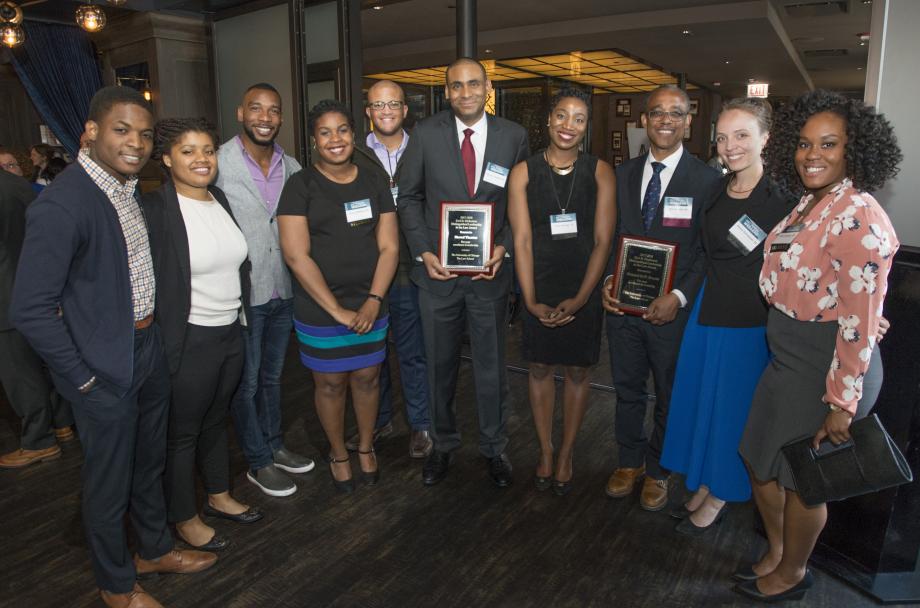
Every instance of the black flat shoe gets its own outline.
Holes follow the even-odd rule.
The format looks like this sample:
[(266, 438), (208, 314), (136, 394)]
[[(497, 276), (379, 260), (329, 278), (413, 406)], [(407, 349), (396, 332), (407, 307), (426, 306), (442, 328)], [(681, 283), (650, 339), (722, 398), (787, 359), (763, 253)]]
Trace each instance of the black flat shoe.
[(711, 523), (707, 526), (699, 526), (695, 525), (689, 516), (679, 521), (675, 527), (675, 531), (688, 536), (699, 536), (703, 534), (720, 523), (723, 519), (725, 515), (728, 503), (724, 503)]
[(756, 585), (757, 579), (747, 581), (736, 584), (732, 589), (736, 592), (749, 598), (758, 601), (766, 603), (771, 603), (785, 601), (794, 601), (801, 600), (809, 589), (813, 586), (814, 580), (810, 570), (806, 570), (805, 576), (799, 583), (787, 590), (777, 594), (769, 595), (761, 593)]
[(534, 485), (537, 491), (545, 491), (551, 488), (553, 481), (552, 477), (544, 477), (536, 475), (534, 479)]
[(206, 503), (203, 510), (204, 515), (228, 520), (236, 523), (247, 524), (254, 523), (262, 519), (264, 515), (258, 508), (251, 507), (245, 512), (238, 514), (231, 514), (215, 509)]
[(349, 455), (342, 459), (336, 459), (331, 454), (326, 458), (329, 465), (330, 476), (334, 485), (339, 492), (347, 494), (353, 492), (355, 489), (354, 477), (350, 477), (346, 480), (341, 481), (336, 478), (332, 470), (333, 464), (349, 462), (350, 458)]
[(682, 504), (672, 509), (669, 513), (670, 517), (674, 519), (681, 520), (686, 519), (693, 512), (686, 508), (686, 504)]
[(740, 582), (755, 580), (760, 577), (753, 570), (753, 565), (749, 565), (738, 568), (731, 576), (733, 579)]
[[(376, 485), (379, 480), (379, 465), (378, 468), (373, 471), (367, 471), (361, 470), (361, 478), (366, 485)], [(375, 454), (375, 450), (373, 449), (366, 451), (357, 450), (357, 453), (366, 455), (371, 454)]]
[(552, 489), (553, 493), (557, 496), (564, 496), (571, 492), (572, 488), (572, 480), (566, 481), (560, 481), (553, 478), (552, 485)]
[(215, 533), (208, 542), (197, 546), (189, 543), (183, 539), (184, 542), (196, 550), (210, 552), (218, 552), (224, 550), (230, 546), (230, 540)]

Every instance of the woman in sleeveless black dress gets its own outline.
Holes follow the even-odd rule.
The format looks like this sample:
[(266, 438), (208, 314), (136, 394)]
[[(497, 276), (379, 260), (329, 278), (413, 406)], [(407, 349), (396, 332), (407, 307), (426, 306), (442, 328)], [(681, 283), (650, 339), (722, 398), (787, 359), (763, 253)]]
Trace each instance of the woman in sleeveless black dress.
[[(508, 212), (515, 242), (515, 268), (526, 310), (523, 319), (523, 353), (529, 364), (529, 395), (541, 451), (535, 482), (538, 491), (551, 488), (560, 496), (569, 492), (573, 473), (572, 452), (587, 402), (589, 368), (598, 361), (602, 322), (599, 283), (609, 256), (616, 215), (614, 172), (608, 163), (577, 151), (586, 134), (591, 105), (588, 95), (576, 89), (563, 89), (554, 97), (548, 123), (550, 144), (546, 150), (513, 167), (510, 178)], [(552, 422), (555, 399), (554, 366), (564, 366), (564, 440), (553, 468)]]

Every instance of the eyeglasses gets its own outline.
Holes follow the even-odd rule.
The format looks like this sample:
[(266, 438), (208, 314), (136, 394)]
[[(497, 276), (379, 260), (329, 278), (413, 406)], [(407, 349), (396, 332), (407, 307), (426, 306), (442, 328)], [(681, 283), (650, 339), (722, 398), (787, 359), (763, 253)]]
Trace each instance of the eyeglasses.
[(681, 121), (687, 114), (686, 112), (678, 111), (651, 110), (648, 113), (649, 118), (655, 121), (663, 120), (666, 115), (674, 121)]
[(387, 102), (379, 101), (368, 103), (368, 107), (376, 111), (382, 110), (386, 107), (392, 110), (398, 110), (402, 108), (405, 102), (398, 100), (392, 100)]

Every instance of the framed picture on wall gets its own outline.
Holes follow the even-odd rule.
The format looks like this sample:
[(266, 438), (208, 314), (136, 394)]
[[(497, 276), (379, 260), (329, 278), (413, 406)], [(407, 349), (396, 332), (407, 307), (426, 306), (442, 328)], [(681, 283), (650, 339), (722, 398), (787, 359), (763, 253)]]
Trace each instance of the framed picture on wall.
[(694, 116), (698, 114), (699, 106), (699, 100), (695, 99), (691, 99), (689, 107), (689, 114)]
[(631, 103), (630, 99), (617, 99), (616, 104), (616, 117), (631, 117)]
[(613, 156), (613, 166), (615, 167), (623, 163), (624, 160), (623, 155), (618, 154)]
[(632, 128), (638, 128), (638, 121), (626, 121), (625, 125), (627, 129)]
[(691, 132), (692, 125), (687, 125), (684, 132), (683, 136), (683, 140), (686, 141), (690, 140), (692, 135)]
[(622, 131), (612, 131), (612, 137), (611, 146), (613, 150), (621, 150), (622, 147), (623, 135)]

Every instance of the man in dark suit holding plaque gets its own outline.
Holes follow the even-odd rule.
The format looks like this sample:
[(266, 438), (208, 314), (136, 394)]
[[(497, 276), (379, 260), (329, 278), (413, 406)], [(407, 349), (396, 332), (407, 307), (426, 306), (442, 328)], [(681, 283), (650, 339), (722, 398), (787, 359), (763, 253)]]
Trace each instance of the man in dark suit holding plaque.
[[(606, 492), (611, 498), (631, 495), (639, 478), (645, 475), (639, 505), (646, 510), (658, 511), (667, 505), (669, 472), (659, 464), (679, 348), (684, 328), (704, 277), (704, 258), (700, 236), (700, 223), (704, 207), (712, 198), (718, 185), (719, 174), (683, 149), (682, 142), (685, 130), (690, 125), (689, 98), (684, 91), (673, 85), (666, 85), (651, 91), (641, 120), (650, 140), (650, 153), (629, 160), (616, 168), (618, 222), (615, 242), (619, 244), (621, 237), (658, 240), (677, 245), (671, 289), (651, 301), (645, 311), (638, 314), (625, 314), (616, 295), (610, 293), (617, 271), (605, 279), (603, 295), (605, 309), (609, 312), (606, 323), (613, 381), (617, 395), (615, 430), (619, 450), (618, 467), (608, 481)], [(651, 370), (656, 394), (651, 437), (647, 435), (644, 427), (647, 404), (646, 383)], [(612, 263), (618, 258), (615, 250)]]
[[(415, 263), (411, 276), (420, 289), (419, 300), (431, 393), (430, 408), (434, 449), (423, 467), (423, 483), (434, 486), (446, 476), (453, 451), (461, 445), (455, 418), (454, 400), (460, 361), (461, 339), (468, 321), (478, 405), (480, 451), (488, 460), (490, 478), (501, 488), (512, 483), (512, 468), (505, 452), (508, 440), (505, 431), (508, 393), (504, 359), (506, 306), (511, 280), (512, 234), (506, 219), (507, 179), (511, 167), (528, 156), (527, 132), (518, 124), (485, 113), (485, 103), (492, 86), (482, 65), (473, 59), (460, 58), (447, 67), (445, 94), (452, 108), (419, 122), (408, 144), (399, 181), (398, 215)], [(493, 248), (482, 272), (460, 275), (441, 264), (441, 202), (466, 203), (492, 203), (491, 230)]]

